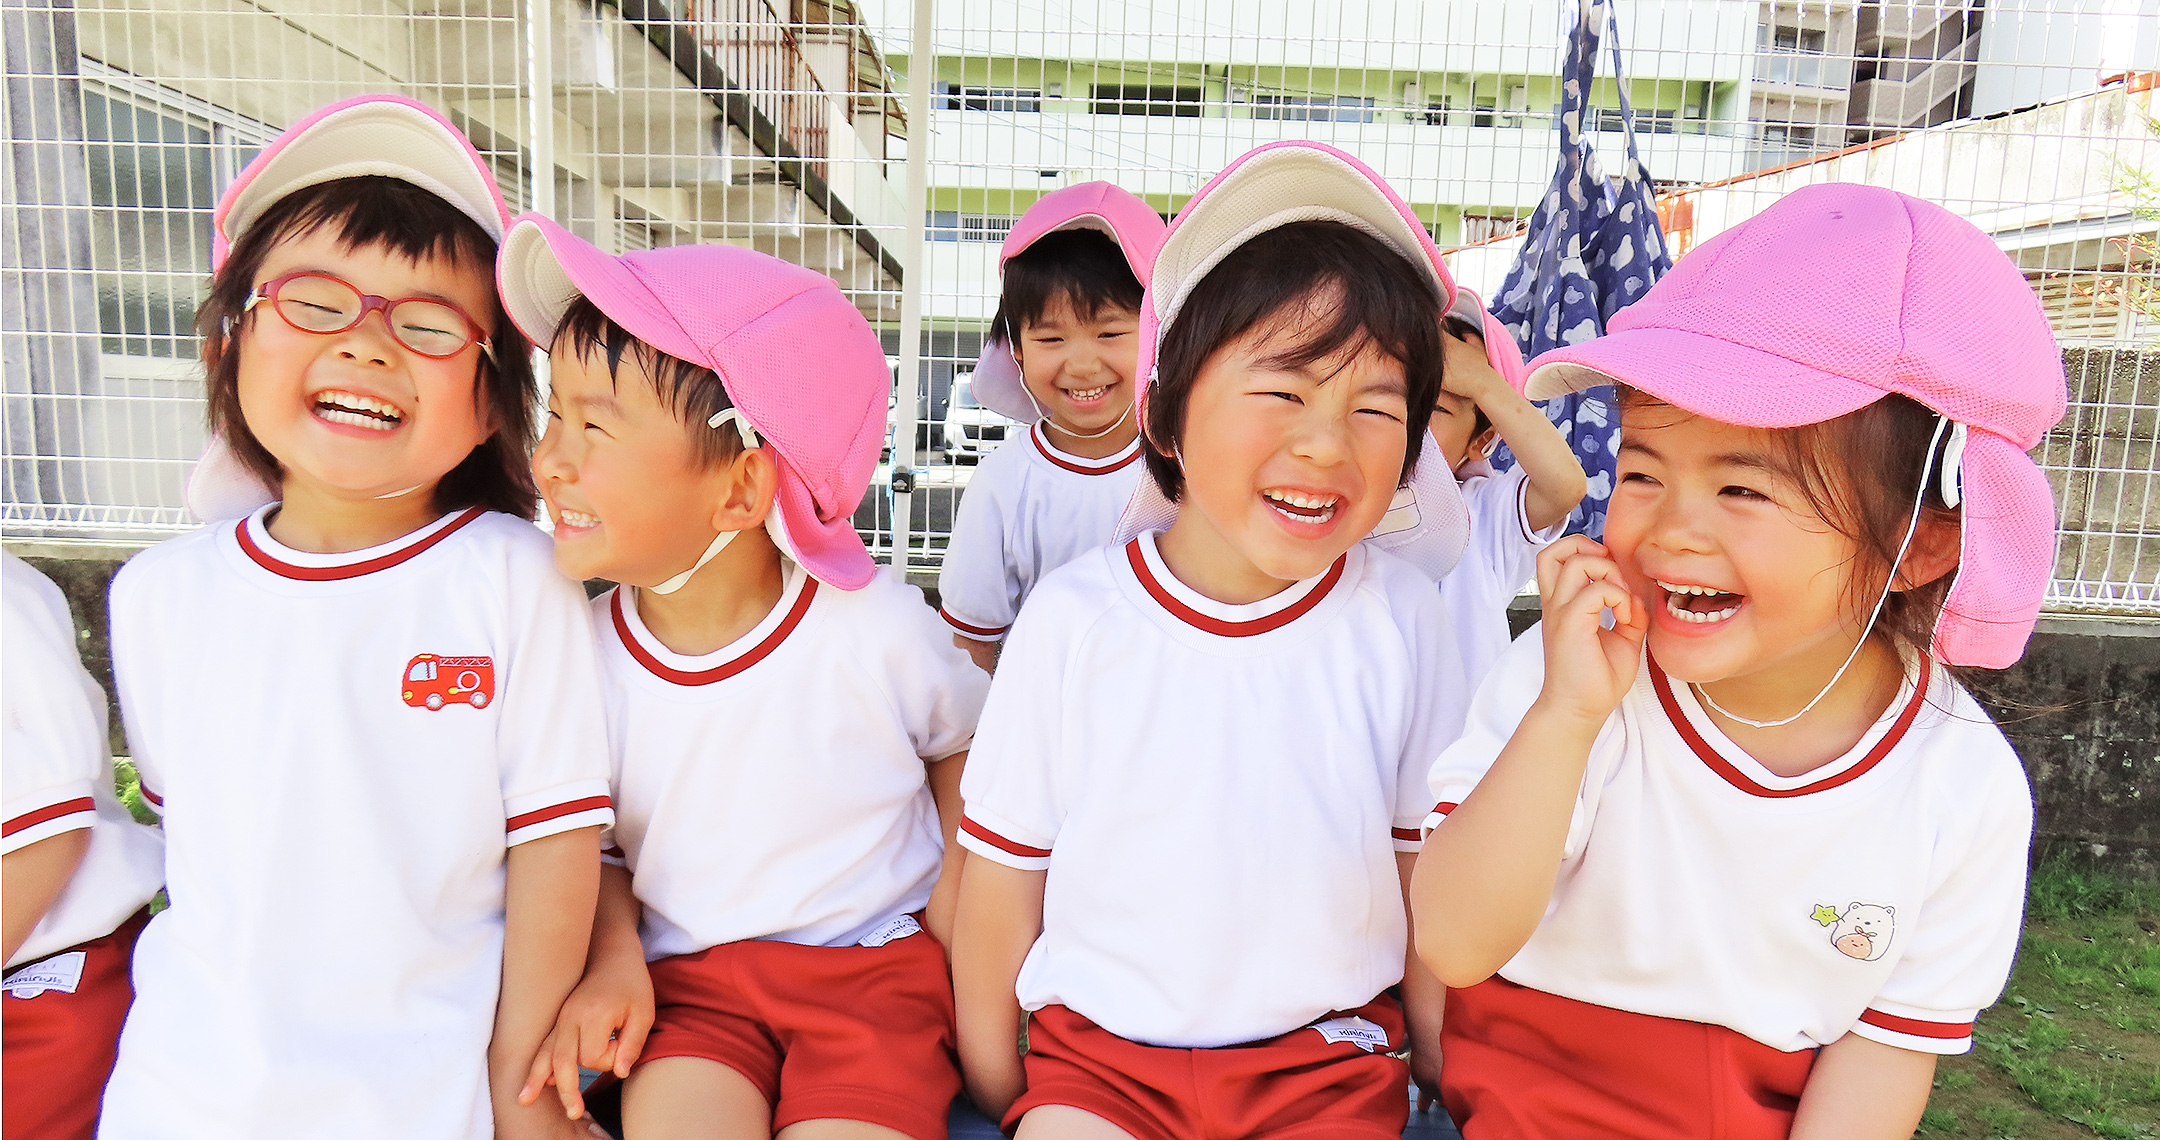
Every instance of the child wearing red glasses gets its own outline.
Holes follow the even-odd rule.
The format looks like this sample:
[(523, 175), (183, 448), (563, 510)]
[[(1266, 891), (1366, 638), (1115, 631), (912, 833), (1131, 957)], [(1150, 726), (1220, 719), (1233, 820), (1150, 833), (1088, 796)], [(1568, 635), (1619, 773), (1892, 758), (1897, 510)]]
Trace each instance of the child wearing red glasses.
[(219, 202), (212, 290), (200, 314), (213, 444), (189, 483), (188, 504), (211, 525), (138, 555), (115, 580), (111, 598), (114, 673), (144, 794), (163, 813), (170, 907), (151, 920), (135, 951), (133, 1004), (105, 1101), (101, 1136), (481, 1138), (583, 1134), (559, 1113), (515, 1103), (520, 1080), (581, 970), (600, 880), (600, 830), (613, 821), (594, 643), (581, 589), (554, 571), (549, 540), (530, 524), (538, 498), (526, 459), (534, 434), (529, 346), (501, 310), (491, 270), (508, 219), (488, 169), (466, 139), (434, 111), (405, 99), (370, 95), (317, 111), (263, 152)]

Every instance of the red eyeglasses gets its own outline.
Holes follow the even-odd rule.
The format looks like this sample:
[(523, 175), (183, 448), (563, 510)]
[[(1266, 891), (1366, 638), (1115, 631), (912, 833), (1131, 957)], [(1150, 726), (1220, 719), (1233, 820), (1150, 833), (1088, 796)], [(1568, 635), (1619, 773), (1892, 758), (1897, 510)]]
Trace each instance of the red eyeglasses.
[(340, 278), (315, 271), (299, 271), (276, 278), (260, 286), (241, 309), (245, 313), (266, 300), (288, 325), (299, 331), (322, 335), (340, 334), (357, 326), (372, 312), (381, 308), (388, 330), (401, 345), (422, 356), (438, 360), (454, 356), (475, 343), (492, 360), (492, 346), (477, 323), (456, 306), (440, 300), (415, 297), (393, 299), (367, 294)]

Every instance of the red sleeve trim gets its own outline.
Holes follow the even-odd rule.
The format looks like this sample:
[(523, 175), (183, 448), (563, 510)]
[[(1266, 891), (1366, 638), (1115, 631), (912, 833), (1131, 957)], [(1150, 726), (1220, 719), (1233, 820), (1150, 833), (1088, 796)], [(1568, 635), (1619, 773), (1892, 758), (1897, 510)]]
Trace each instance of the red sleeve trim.
[(964, 816), (961, 825), (962, 830), (975, 838), (1011, 855), (1026, 858), (1048, 858), (1052, 852), (1048, 849), (1029, 846), (1009, 840), (976, 823), (973, 819)]
[(1449, 814), (1454, 810), (1460, 806), (1458, 802), (1443, 801), (1436, 804), (1433, 809), (1433, 812), (1444, 816)]
[(46, 806), (8, 820), (0, 828), (0, 837), (12, 836), (22, 831), (59, 818), (84, 812), (95, 812), (95, 803), (91, 797), (80, 797)]
[(611, 808), (611, 797), (601, 794), (540, 809), (509, 818), (506, 822), (506, 833), (513, 832), (542, 823), (581, 812)]
[(1974, 1023), (1970, 1021), (1955, 1023), (1936, 1022), (1902, 1017), (1870, 1008), (1863, 1011), (1858, 1020), (1876, 1027), (1912, 1036), (1943, 1040), (1958, 1040), (1971, 1036)]
[(965, 633), (981, 637), (995, 637), (1002, 636), (1010, 629), (1010, 625), (997, 627), (981, 627), (963, 621), (952, 615), (950, 611), (941, 607), (939, 611), (940, 615), (948, 624)]
[(156, 793), (146, 784), (139, 783), (138, 787), (144, 797), (152, 805), (159, 808), (164, 806), (164, 798)]
[(1407, 828), (1396, 827), (1391, 828), (1392, 838), (1399, 841), (1417, 842), (1423, 839), (1422, 830), (1415, 828)]

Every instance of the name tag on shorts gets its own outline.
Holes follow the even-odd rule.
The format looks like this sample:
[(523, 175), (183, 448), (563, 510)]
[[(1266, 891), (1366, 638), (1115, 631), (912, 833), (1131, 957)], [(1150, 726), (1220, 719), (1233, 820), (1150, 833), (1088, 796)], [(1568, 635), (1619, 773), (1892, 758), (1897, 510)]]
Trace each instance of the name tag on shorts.
[(875, 928), (861, 939), (858, 944), (863, 947), (879, 947), (919, 932), (922, 928), (912, 915), (903, 914), (887, 921)]
[(4, 988), (11, 996), (21, 999), (31, 998), (48, 991), (58, 991), (71, 994), (78, 989), (86, 959), (85, 951), (66, 952), (26, 966), (5, 977)]
[(1368, 1053), (1378, 1050), (1385, 1051), (1389, 1045), (1386, 1031), (1378, 1025), (1358, 1017), (1347, 1016), (1316, 1023), (1310, 1027), (1320, 1033), (1328, 1043), (1350, 1042)]

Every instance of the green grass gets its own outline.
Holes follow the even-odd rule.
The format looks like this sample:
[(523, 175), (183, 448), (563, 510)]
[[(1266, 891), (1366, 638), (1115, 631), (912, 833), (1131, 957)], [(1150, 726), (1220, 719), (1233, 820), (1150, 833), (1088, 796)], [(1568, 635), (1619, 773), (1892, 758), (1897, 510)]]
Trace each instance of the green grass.
[(1918, 1136), (2039, 1139), (2096, 1137), (2116, 1139), (2160, 1138), (2160, 892), (2061, 860), (2036, 866), (2028, 892), (2027, 923), (2016, 968), (2001, 1000), (1980, 1018), (1973, 1053), (1943, 1060)]

